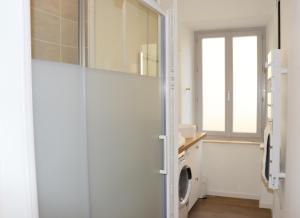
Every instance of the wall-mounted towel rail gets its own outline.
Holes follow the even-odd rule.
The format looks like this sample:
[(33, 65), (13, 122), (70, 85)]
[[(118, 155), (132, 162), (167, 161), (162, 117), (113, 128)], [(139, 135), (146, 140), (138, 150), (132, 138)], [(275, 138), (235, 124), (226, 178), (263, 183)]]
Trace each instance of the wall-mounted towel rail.
[(286, 144), (285, 137), (285, 110), (286, 106), (285, 101), (287, 69), (281, 68), (281, 50), (277, 49), (271, 51), (268, 56), (268, 60), (266, 65), (268, 76), (267, 75), (268, 80), (267, 101), (268, 102), (267, 107), (268, 113), (267, 126), (265, 130), (264, 148), (265, 152), (264, 157), (263, 176), (268, 184), (269, 188), (274, 189), (278, 189), (279, 187), (280, 179), (285, 179), (285, 174), (281, 170), (282, 162), (285, 161), (281, 153)]

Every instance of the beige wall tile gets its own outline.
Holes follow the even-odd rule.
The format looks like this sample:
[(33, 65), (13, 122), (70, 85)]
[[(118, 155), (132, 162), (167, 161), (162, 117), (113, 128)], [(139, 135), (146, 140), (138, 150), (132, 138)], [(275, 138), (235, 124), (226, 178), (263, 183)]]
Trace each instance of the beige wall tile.
[(60, 14), (60, 0), (31, 0), (31, 5), (32, 7), (44, 10), (50, 13), (52, 13), (58, 15)]
[(32, 57), (36, 59), (50, 60), (53, 61), (60, 61), (60, 47), (56, 45), (54, 45), (47, 43), (41, 42), (34, 40), (32, 42)]
[(66, 63), (74, 64), (78, 64), (78, 49), (76, 48), (62, 47), (62, 61)]
[(78, 21), (78, 0), (61, 0), (62, 12), (62, 17), (75, 21)]
[(85, 9), (84, 7), (85, 11), (85, 19), (87, 22), (89, 13), (90, 7), (89, 9), (90, 5), (90, 0), (85, 0), (84, 4), (85, 2), (85, 7), (84, 5)]
[(34, 9), (32, 9), (32, 38), (47, 41), (60, 44), (60, 20), (58, 17), (50, 15), (46, 13), (41, 12)]
[(78, 24), (77, 22), (73, 22), (66, 20), (63, 19), (62, 22), (62, 45), (65, 45), (74, 47), (78, 47)]
[(32, 16), (31, 20), (32, 28), (32, 54), (33, 58), (50, 60), (53, 61), (64, 61), (62, 62), (77, 64), (78, 62), (78, 0), (31, 0), (31, 7)]

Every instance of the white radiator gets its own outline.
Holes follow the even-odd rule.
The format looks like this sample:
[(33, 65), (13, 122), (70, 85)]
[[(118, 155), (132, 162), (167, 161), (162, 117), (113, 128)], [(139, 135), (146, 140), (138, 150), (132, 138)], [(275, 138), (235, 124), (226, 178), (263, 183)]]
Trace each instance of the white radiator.
[(281, 67), (281, 50), (276, 50), (272, 50), (268, 55), (268, 60), (266, 64), (267, 72), (267, 116), (267, 125), (265, 130), (264, 145), (264, 150), (263, 177), (266, 181), (270, 189), (279, 189), (279, 180), (285, 178), (285, 173), (282, 173), (280, 169), (281, 161), (280, 155), (281, 147), (286, 145), (284, 134), (285, 130), (285, 117), (284, 113), (286, 105), (285, 104), (284, 98), (286, 98), (285, 93), (287, 70)]

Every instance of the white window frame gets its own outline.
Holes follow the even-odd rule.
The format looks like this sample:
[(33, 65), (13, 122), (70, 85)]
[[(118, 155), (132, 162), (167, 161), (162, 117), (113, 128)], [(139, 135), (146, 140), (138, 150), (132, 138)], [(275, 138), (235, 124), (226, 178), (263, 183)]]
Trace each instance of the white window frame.
[[(261, 27), (246, 29), (233, 29), (210, 31), (199, 31), (195, 33), (195, 40), (196, 44), (195, 59), (196, 89), (196, 120), (199, 130), (207, 132), (208, 135), (208, 139), (213, 139), (232, 140), (261, 141), (263, 125), (264, 125), (265, 109), (263, 94), (264, 86), (264, 65), (263, 67), (265, 50), (265, 28)], [(237, 37), (239, 36), (257, 36), (258, 42), (258, 79), (257, 84), (258, 88), (257, 93), (257, 133), (241, 133), (233, 132), (233, 65), (233, 47), (232, 42), (233, 37)], [(202, 104), (202, 39), (207, 38), (214, 38), (217, 37), (225, 37), (225, 98), (224, 96), (225, 103), (225, 131), (207, 131), (203, 129), (203, 122), (202, 115), (203, 117)], [(227, 95), (230, 95), (230, 101), (227, 100)]]

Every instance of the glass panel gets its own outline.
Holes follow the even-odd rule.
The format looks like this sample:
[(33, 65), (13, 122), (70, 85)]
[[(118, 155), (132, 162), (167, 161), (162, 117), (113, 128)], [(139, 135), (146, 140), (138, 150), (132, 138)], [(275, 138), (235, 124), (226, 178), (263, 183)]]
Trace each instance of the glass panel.
[(257, 133), (257, 95), (258, 83), (257, 85), (258, 74), (257, 70), (258, 66), (257, 40), (257, 36), (248, 36), (244, 37), (234, 37), (233, 40), (233, 131), (241, 133)]
[(148, 15), (149, 20), (148, 37), (148, 75), (151, 76), (157, 76), (159, 73), (159, 58), (160, 60), (159, 54), (160, 46), (159, 41), (160, 43), (159, 37), (160, 33), (159, 28), (159, 16), (153, 12), (149, 11), (149, 17)]
[[(125, 5), (124, 1), (100, 0), (95, 0), (94, 4), (95, 10), (94, 30), (95, 38), (94, 36), (95, 42), (95, 54), (94, 63), (96, 68), (100, 69), (104, 69), (118, 71), (126, 71), (125, 53), (125, 47), (126, 43), (123, 32), (125, 27), (123, 23), (125, 20)], [(89, 13), (93, 13), (90, 10)]]
[(202, 82), (203, 92), (202, 96), (203, 120), (203, 130), (210, 131), (225, 131), (225, 37), (219, 38), (207, 38), (202, 40)]
[(148, 49), (147, 44), (148, 39), (147, 35), (148, 27), (147, 20), (148, 22), (148, 9), (142, 5), (136, 0), (127, 0), (126, 9), (126, 58), (125, 56), (127, 65), (125, 72), (138, 73), (142, 75), (147, 75), (147, 71), (148, 67), (147, 58)]
[[(159, 16), (144, 6), (137, 0), (96, 0), (92, 1), (86, 0), (85, 3), (85, 54), (86, 62), (89, 67), (152, 76), (157, 76), (159, 72), (159, 30)], [(75, 64), (79, 64), (79, 31), (78, 26), (79, 20), (78, 9), (78, 0), (32, 0), (31, 4), (32, 48), (32, 57), (35, 59), (40, 59)]]
[[(162, 109), (160, 93), (160, 82), (158, 78), (130, 76), (119, 73), (91, 70), (88, 70), (86, 79), (87, 93), (87, 114), (89, 170), (89, 176), (91, 199), (91, 214), (93, 218), (163, 218), (163, 177), (158, 173), (162, 166), (162, 146), (158, 138), (162, 131)], [(116, 91), (116, 87), (122, 92)]]
[[(120, 72), (114, 72), (86, 69), (78, 65), (73, 65), (40, 61), (33, 61), (33, 90), (34, 118), (39, 208), (40, 217), (47, 218), (136, 218), (163, 218), (164, 196), (164, 176), (158, 173), (162, 166), (163, 143), (158, 138), (164, 131), (161, 94), (161, 83), (159, 78), (141, 77)], [(116, 87), (122, 92), (116, 91)]]
[(33, 78), (33, 98), (35, 141), (35, 148), (37, 172), (38, 197), (39, 209), (39, 217), (44, 218), (85, 218), (89, 217), (89, 198), (87, 158), (87, 146), (85, 138), (84, 108), (82, 68), (78, 65), (73, 65), (41, 61), (33, 61), (32, 80)]
[[(158, 56), (159, 38), (160, 33), (158, 30), (159, 16), (144, 6), (137, 0), (107, 1), (109, 0), (95, 0), (95, 16), (94, 21), (95, 31), (89, 30), (89, 42), (91, 45), (95, 43), (94, 52), (89, 52), (89, 63), (91, 63), (90, 59), (94, 61), (94, 65), (90, 64), (89, 66), (101, 69), (144, 75), (157, 76), (158, 72), (159, 54)], [(90, 37), (91, 33), (95, 35), (95, 37)], [(93, 13), (93, 10), (89, 10), (88, 13)], [(92, 24), (94, 20), (87, 21)]]
[(78, 38), (78, 16), (78, 0), (38, 0), (31, 0), (31, 5), (32, 50), (32, 57), (36, 59), (40, 59), (61, 62), (74, 64), (78, 64), (78, 47), (79, 43)]

